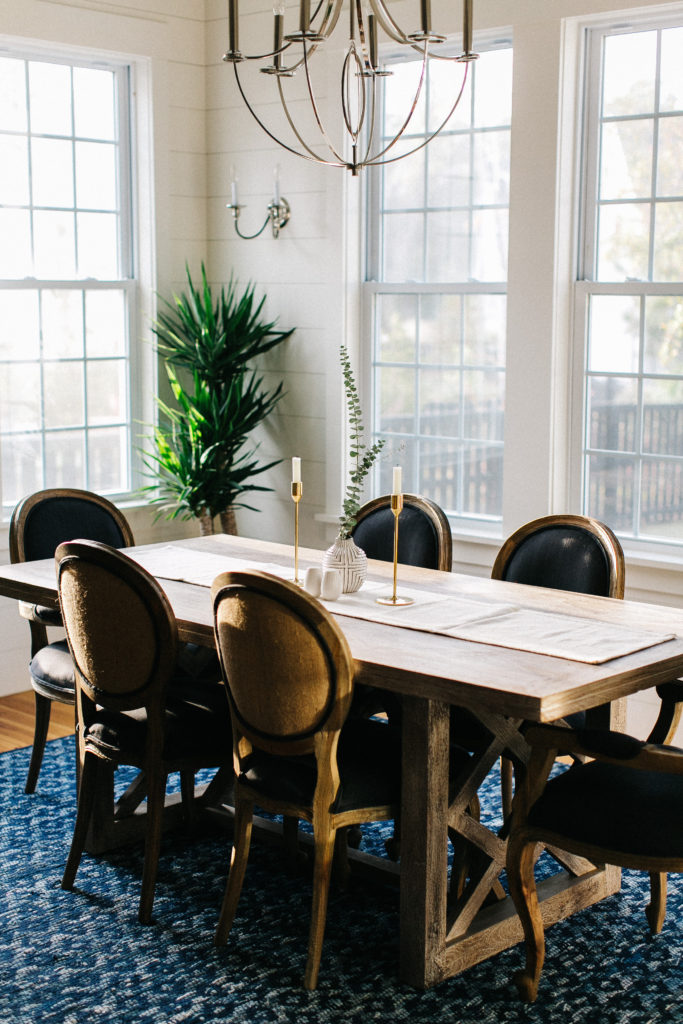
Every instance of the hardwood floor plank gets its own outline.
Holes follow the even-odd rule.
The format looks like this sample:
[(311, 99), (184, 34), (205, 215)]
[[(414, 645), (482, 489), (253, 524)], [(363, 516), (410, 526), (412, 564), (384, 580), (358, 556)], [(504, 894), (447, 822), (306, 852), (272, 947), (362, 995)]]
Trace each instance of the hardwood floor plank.
[[(0, 697), (0, 752), (18, 749), (31, 745), (33, 741), (34, 717), (34, 695), (32, 690)], [(47, 740), (54, 739), (71, 734), (74, 728), (74, 710), (72, 706), (53, 702)]]

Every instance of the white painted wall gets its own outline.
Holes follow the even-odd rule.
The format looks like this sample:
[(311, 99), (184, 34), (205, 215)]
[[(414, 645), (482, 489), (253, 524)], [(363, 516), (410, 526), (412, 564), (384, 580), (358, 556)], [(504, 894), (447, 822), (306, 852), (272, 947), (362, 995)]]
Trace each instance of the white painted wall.
[[(195, 272), (204, 258), (213, 282), (227, 281), (232, 271), (244, 283), (252, 279), (267, 295), (266, 312), (284, 328), (297, 327), (294, 337), (263, 362), (269, 381), (284, 379), (287, 395), (261, 436), (263, 457), (287, 460), (262, 478), (274, 491), (254, 498), (259, 512), (241, 512), (237, 518), (243, 534), (288, 541), (293, 531), (288, 459), (295, 454), (303, 458), (302, 542), (323, 547), (332, 539), (343, 488), (342, 439), (345, 418), (337, 352), (342, 340), (357, 357), (361, 334), (358, 296), (362, 259), (362, 181), (336, 170), (320, 168), (282, 152), (256, 127), (237, 92), (231, 67), (220, 60), (227, 45), (226, 0), (107, 0), (3, 0), (3, 34), (86, 45), (140, 55), (150, 61), (154, 101), (152, 140), (155, 162), (155, 231), (158, 290), (165, 295), (182, 288), (186, 258)], [(571, 219), (575, 167), (562, 148), (574, 131), (575, 76), (563, 77), (564, 57), (575, 43), (570, 20), (602, 12), (674, 6), (638, 0), (476, 0), (475, 27), (512, 29), (515, 49), (511, 199), (506, 463), (503, 534), (546, 512), (566, 510), (566, 428)], [(259, 227), (272, 194), (273, 166), (280, 163), (282, 192), (292, 205), (292, 219), (276, 242), (266, 232), (256, 241), (243, 241), (236, 237), (225, 203), (229, 201), (231, 164), (238, 170), (245, 233)], [(628, 597), (683, 606), (682, 562), (663, 564), (628, 556)], [(455, 538), (455, 568), (487, 576), (499, 541), (460, 536)], [(271, 0), (240, 0), (243, 49), (259, 34), (270, 40)], [(15, 612), (0, 601), (0, 646), (3, 651), (22, 649)], [(459, 32), (458, 4), (433, 0), (433, 24), (445, 33)], [(259, 75), (255, 105), (264, 116), (276, 112), (272, 79)], [(321, 80), (321, 107), (333, 103), (338, 90), (330, 60)], [(23, 685), (11, 657), (0, 690)], [(391, 4), (398, 19), (415, 5)], [(558, 112), (563, 111), (563, 135), (558, 128)], [(645, 697), (635, 704), (652, 705)]]

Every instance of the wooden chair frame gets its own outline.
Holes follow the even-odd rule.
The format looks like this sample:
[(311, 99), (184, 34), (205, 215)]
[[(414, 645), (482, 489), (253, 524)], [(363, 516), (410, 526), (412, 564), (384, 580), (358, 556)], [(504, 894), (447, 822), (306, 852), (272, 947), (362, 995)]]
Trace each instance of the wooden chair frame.
[[(340, 782), (337, 754), (340, 733), (350, 707), (356, 668), (344, 634), (325, 608), (295, 585), (261, 572), (226, 572), (217, 577), (212, 588), (216, 641), (229, 698), (233, 727), (235, 786), (235, 814), (234, 837), (229, 873), (215, 938), (216, 946), (225, 944), (231, 929), (242, 888), (249, 852), (254, 804), (294, 820), (302, 818), (314, 825), (314, 862), (313, 895), (307, 962), (304, 978), (304, 988), (314, 989), (317, 984), (326, 916), (329, 886), (337, 832), (351, 825), (372, 820), (389, 820), (395, 816), (396, 808), (389, 805), (357, 807), (337, 813), (334, 806)], [(227, 641), (222, 636), (225, 620), (224, 605), (237, 595), (252, 593), (276, 602), (291, 615), (292, 627), (297, 622), (306, 629), (309, 643), (315, 644), (324, 655), (330, 674), (331, 700), (315, 729), (291, 738), (268, 737), (253, 727), (237, 707), (230, 685), (230, 671), (226, 664)], [(255, 795), (254, 786), (245, 787), (240, 778), (246, 760), (254, 747), (276, 755), (314, 754), (317, 765), (317, 783), (311, 804), (274, 800), (266, 793)]]
[[(452, 567), (452, 533), (449, 521), (440, 506), (431, 500), (421, 496), (405, 493), (403, 497), (404, 507), (414, 507), (424, 513), (431, 522), (436, 532), (438, 545), (438, 570), (451, 572)], [(369, 501), (360, 508), (356, 521), (357, 526), (368, 516), (377, 510), (391, 507), (391, 495), (384, 495)]]
[(525, 969), (514, 977), (521, 999), (532, 1003), (536, 998), (545, 954), (545, 942), (543, 920), (539, 905), (534, 874), (534, 865), (543, 847), (547, 845), (596, 864), (607, 864), (648, 871), (650, 876), (651, 901), (645, 912), (651, 932), (655, 934), (661, 930), (666, 910), (666, 876), (669, 871), (683, 872), (683, 858), (639, 855), (575, 840), (565, 835), (531, 825), (528, 820), (531, 809), (542, 793), (559, 752), (568, 750), (581, 757), (650, 772), (664, 772), (683, 776), (683, 751), (660, 745), (659, 737), (672, 735), (680, 716), (683, 699), (683, 683), (672, 683), (658, 689), (663, 698), (661, 712), (649, 738), (636, 755), (622, 759), (609, 750), (609, 737), (625, 739), (624, 735), (605, 732), (600, 740), (585, 741), (581, 732), (554, 725), (533, 726), (525, 733), (533, 751), (528, 766), (516, 789), (510, 835), (507, 848), (506, 869), (510, 892), (524, 929), (526, 957)]
[[(98, 506), (107, 512), (120, 530), (125, 547), (133, 546), (134, 540), (131, 528), (124, 514), (109, 500), (93, 492), (74, 488), (51, 488), (36, 492), (22, 499), (13, 510), (9, 531), (9, 547), (11, 564), (26, 562), (25, 535), (27, 521), (35, 508), (47, 501), (64, 498), (72, 498)], [(39, 692), (34, 686), (35, 718), (33, 745), (25, 789), (27, 795), (35, 791), (44, 753), (50, 719), (52, 701), (73, 705), (75, 701), (75, 692), (65, 691), (61, 694)], [(47, 626), (62, 626), (61, 617), (57, 610), (43, 609), (27, 602), (19, 602), (19, 614), (28, 621), (31, 637), (31, 659), (43, 648), (49, 644)]]

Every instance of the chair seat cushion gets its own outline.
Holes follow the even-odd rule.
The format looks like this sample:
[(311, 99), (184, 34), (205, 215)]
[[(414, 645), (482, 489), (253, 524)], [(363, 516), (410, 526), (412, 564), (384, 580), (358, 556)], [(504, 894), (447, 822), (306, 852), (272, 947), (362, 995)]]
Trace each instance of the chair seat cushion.
[(51, 699), (67, 703), (75, 703), (75, 681), (73, 664), (66, 640), (61, 640), (47, 645), (39, 650), (30, 662), (29, 669), (32, 686), (38, 693)]
[[(229, 761), (232, 756), (232, 735), (227, 697), (222, 683), (198, 685), (184, 683), (169, 686), (164, 717), (165, 738), (162, 757), (170, 763), (188, 758), (202, 762), (209, 766)], [(144, 709), (127, 712), (100, 710), (85, 732), (86, 747), (118, 763), (141, 765), (144, 759), (147, 723)]]
[[(347, 719), (341, 733), (338, 750), (338, 763), (340, 775), (340, 788), (333, 810), (340, 813), (363, 807), (391, 805), (398, 809), (400, 802), (401, 774), (401, 748), (400, 733), (381, 720)], [(311, 809), (317, 774), (314, 755), (284, 757), (254, 750), (239, 781), (247, 788), (251, 789), (255, 798), (260, 794), (278, 802), (284, 802)], [(451, 777), (455, 778), (469, 759), (465, 751), (451, 750)]]
[(529, 824), (578, 841), (629, 854), (672, 858), (683, 857), (683, 776), (638, 770), (630, 767), (594, 761), (584, 765), (575, 766), (549, 781), (542, 795), (529, 812)]

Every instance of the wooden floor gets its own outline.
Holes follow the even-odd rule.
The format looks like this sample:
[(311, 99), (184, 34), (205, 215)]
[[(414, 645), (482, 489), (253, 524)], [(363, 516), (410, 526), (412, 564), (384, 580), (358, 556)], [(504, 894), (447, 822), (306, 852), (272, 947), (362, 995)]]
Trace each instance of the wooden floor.
[[(0, 697), (0, 752), (16, 749), (32, 745), (34, 726), (34, 695), (33, 690)], [(53, 701), (48, 736), (48, 741), (72, 733), (74, 728), (74, 707)]]

